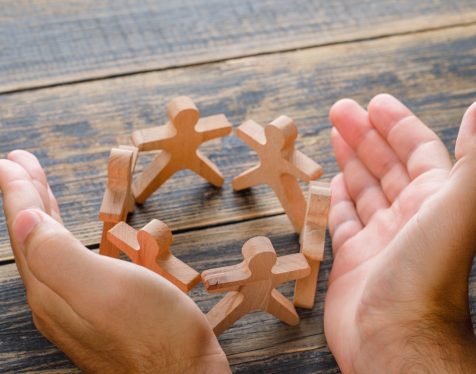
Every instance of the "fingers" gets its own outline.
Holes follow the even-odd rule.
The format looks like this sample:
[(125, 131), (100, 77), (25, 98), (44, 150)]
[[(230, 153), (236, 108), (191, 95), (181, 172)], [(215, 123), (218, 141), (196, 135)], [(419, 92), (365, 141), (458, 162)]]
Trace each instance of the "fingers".
[(367, 112), (354, 101), (347, 99), (343, 99), (334, 104), (330, 112), (330, 118), (332, 123), (339, 132), (345, 141), (353, 150), (362, 163), (380, 182), (383, 191), (388, 201), (393, 202), (402, 190), (409, 184), (410, 180), (406, 170), (393, 150), (372, 125), (369, 120)]
[(49, 214), (58, 221), (62, 223), (59, 208), (56, 200), (47, 181), (46, 175), (37, 158), (32, 154), (23, 150), (16, 150), (9, 153), (8, 159), (20, 165), (30, 176), (33, 184), (41, 197), (45, 208), (45, 212)]
[(336, 157), (338, 163), (343, 173), (347, 190), (355, 205), (359, 217), (362, 223), (366, 225), (377, 211), (388, 208), (390, 205), (385, 196), (378, 181), (368, 170), (357, 157), (353, 150), (347, 144), (337, 130), (334, 128), (331, 134), (331, 139)]
[(3, 194), (3, 205), (13, 251), (15, 256), (17, 265), (20, 274), (27, 287), (30, 282), (30, 275), (24, 259), (23, 253), (19, 251), (16, 239), (11, 229), (12, 224), (18, 213), (25, 209), (34, 208), (44, 210), (44, 203), (33, 184), (29, 175), (20, 165), (8, 160), (0, 160), (0, 188)]
[(4, 197), (4, 209), (8, 223), (10, 224), (15, 218), (18, 213), (24, 209), (33, 208), (39, 209), (45, 212), (45, 208), (43, 200), (32, 182), (30, 175), (20, 165), (8, 160), (0, 160), (0, 189), (2, 190)]
[(381, 94), (373, 98), (370, 102), (368, 108), (369, 117), (372, 124), (393, 149), (395, 153), (401, 161), (406, 167), (408, 174), (412, 180), (429, 170), (437, 168), (441, 168), (449, 171), (452, 166), (452, 161), (446, 148), (437, 135), (429, 128), (425, 125), (404, 105), (391, 95), (385, 94)]
[(342, 172), (333, 178), (331, 185), (332, 194), (331, 199), (331, 203), (329, 215), (329, 228), (332, 239), (333, 250), (335, 256), (342, 245), (344, 243), (349, 239), (362, 230), (363, 226), (358, 216), (354, 205), (346, 189), (344, 178)]
[[(439, 185), (440, 189), (424, 202), (409, 223), (402, 228), (399, 234), (400, 240), (392, 242), (388, 250), (389, 256), (385, 260), (392, 264), (403, 263), (394, 274), (387, 273), (396, 282), (406, 287), (409, 295), (417, 288), (424, 291), (435, 300), (434, 305), (442, 305), (442, 294), (445, 300), (444, 305), (451, 305), (453, 313), (459, 309), (463, 317), (467, 313), (468, 293), (467, 289), (469, 276), (476, 252), (476, 138), (476, 104), (473, 104), (464, 115), (456, 145), (456, 155), (458, 160), (451, 171), (449, 179)], [(412, 283), (398, 281), (412, 278)], [(441, 309), (441, 316), (448, 311)], [(388, 269), (392, 267), (384, 264)]]
[(50, 204), (51, 212), (51, 216), (60, 223), (64, 225), (61, 215), (60, 209), (56, 199), (51, 188), (48, 183), (47, 189), (48, 187), (48, 192)]

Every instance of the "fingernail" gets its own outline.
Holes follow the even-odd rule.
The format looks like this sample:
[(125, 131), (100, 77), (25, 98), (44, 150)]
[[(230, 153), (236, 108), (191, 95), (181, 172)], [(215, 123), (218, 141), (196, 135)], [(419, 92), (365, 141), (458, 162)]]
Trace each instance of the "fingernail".
[(28, 236), (34, 229), (37, 225), (43, 221), (43, 216), (38, 212), (34, 210), (26, 210), (19, 213), (18, 214), (13, 223), (12, 228), (15, 240), (23, 249), (25, 241)]

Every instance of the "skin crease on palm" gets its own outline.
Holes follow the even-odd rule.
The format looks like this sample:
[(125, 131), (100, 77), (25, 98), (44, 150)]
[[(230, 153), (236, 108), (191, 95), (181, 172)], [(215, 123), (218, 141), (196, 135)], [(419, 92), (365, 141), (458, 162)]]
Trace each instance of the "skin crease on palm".
[[(348, 98), (340, 101), (331, 108), (332, 141), (337, 161), (342, 171), (333, 180), (329, 226), (333, 242), (334, 261), (325, 302), (324, 326), (328, 345), (344, 373), (399, 372), (467, 372), (476, 366), (476, 345), (468, 307), (468, 279), (476, 245), (476, 104), (472, 105), (464, 116), (456, 145), (456, 165), (441, 141), (402, 104), (390, 95), (377, 95), (369, 104), (367, 111)], [(19, 272), (24, 282), (35, 325), (50, 340), (66, 353), (79, 367), (88, 372), (114, 373), (127, 372), (193, 372), (226, 373), (229, 369), (226, 358), (202, 313), (189, 297), (152, 272), (130, 263), (97, 255), (87, 249), (63, 227), (58, 207), (41, 166), (33, 155), (24, 151), (13, 151), (6, 160), (0, 160), (0, 183), (11, 241)]]

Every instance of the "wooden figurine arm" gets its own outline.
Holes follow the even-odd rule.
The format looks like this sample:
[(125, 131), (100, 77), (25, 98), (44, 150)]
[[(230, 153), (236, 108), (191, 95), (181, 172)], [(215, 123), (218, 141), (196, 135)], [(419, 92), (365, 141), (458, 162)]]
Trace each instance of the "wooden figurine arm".
[(313, 261), (323, 261), (324, 254), (325, 236), (326, 231), (321, 229), (321, 228), (311, 224), (307, 224), (309, 225), (305, 225), (302, 233), (301, 244), (301, 251), (306, 257)]
[(321, 166), (303, 153), (299, 151), (294, 151), (292, 156), (290, 160), (289, 173), (300, 179), (305, 182), (309, 182), (318, 178), (323, 174), (323, 170)]
[(331, 195), (330, 185), (328, 183), (310, 182), (305, 225), (301, 237), (301, 252), (309, 259), (315, 261), (323, 261), (325, 238)]
[(132, 175), (134, 171), (136, 166), (139, 150), (137, 147), (129, 145), (120, 145), (119, 148), (124, 150), (131, 151), (132, 153), (131, 169), (131, 173)]
[(219, 114), (208, 117), (203, 118), (199, 120), (196, 126), (196, 131), (202, 134), (203, 142), (214, 139), (219, 137), (223, 137), (231, 133), (232, 129), (232, 125), (223, 114)]
[(162, 260), (157, 260), (157, 265), (163, 270), (159, 273), (162, 275), (167, 279), (168, 279), (184, 292), (187, 292), (192, 289), (195, 285), (199, 283), (200, 279), (200, 274), (191, 267), (177, 258), (170, 254), (166, 259)]
[(289, 281), (298, 279), (303, 278), (309, 275), (311, 270), (309, 265), (304, 255), (300, 253), (293, 254), (279, 257), (278, 256), (277, 261), (272, 270), (275, 285)]
[(149, 151), (163, 149), (165, 143), (176, 134), (176, 131), (172, 124), (168, 123), (166, 125), (140, 130), (134, 131), (131, 136), (132, 143), (141, 151)]
[(132, 175), (132, 168), (134, 157), (134, 151), (130, 149), (118, 148), (113, 148), (110, 153), (108, 164), (108, 177), (105, 192), (100, 209), (99, 217), (102, 222), (117, 222), (125, 220), (127, 214), (130, 207), (130, 187)]
[(108, 240), (119, 249), (123, 252), (136, 264), (139, 260), (139, 252), (140, 248), (137, 239), (137, 231), (126, 223), (124, 222), (120, 222), (107, 232), (107, 236)]
[(236, 135), (249, 146), (255, 150), (255, 151), (264, 146), (266, 142), (265, 132), (263, 127), (257, 123), (252, 120), (248, 120), (239, 126), (236, 131)]
[(223, 292), (236, 290), (248, 280), (251, 276), (251, 274), (244, 263), (240, 263), (240, 264), (208, 270), (204, 271), (201, 276), (204, 284), (208, 292), (212, 293), (215, 292)]
[(129, 195), (127, 191), (114, 191), (106, 187), (106, 190), (102, 202), (99, 215), (99, 219), (104, 222), (112, 222), (116, 223), (124, 220), (127, 213), (127, 208), (129, 208)]

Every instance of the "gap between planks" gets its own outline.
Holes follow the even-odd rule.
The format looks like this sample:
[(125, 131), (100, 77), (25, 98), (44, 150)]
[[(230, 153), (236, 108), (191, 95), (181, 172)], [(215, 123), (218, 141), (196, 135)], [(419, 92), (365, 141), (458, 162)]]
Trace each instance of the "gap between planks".
[(458, 28), (470, 27), (476, 25), (476, 21), (468, 21), (454, 24), (432, 27), (428, 27), (417, 30), (410, 30), (393, 33), (388, 32), (366, 37), (358, 37), (358, 38), (311, 44), (295, 47), (278, 49), (256, 53), (244, 54), (222, 58), (213, 59), (191, 63), (170, 65), (165, 67), (135, 69), (119, 73), (106, 74), (102, 75), (98, 74), (87, 78), (72, 79), (53, 83), (46, 83), (11, 89), (0, 90), (0, 96), (13, 94), (30, 91), (34, 91), (56, 87), (85, 83), (100, 81), (137, 75), (171, 70), (182, 69), (232, 61), (253, 57), (258, 57), (276, 54), (289, 53), (310, 49), (336, 46), (340, 45), (353, 44), (395, 37), (417, 34), (421, 34)]
[[(239, 218), (221, 222), (212, 223), (204, 225), (191, 226), (186, 228), (180, 228), (172, 231), (173, 236), (184, 234), (192, 232), (201, 231), (219, 227), (231, 226), (242, 223), (253, 221), (258, 221), (264, 219), (281, 216), (286, 216), (282, 209), (276, 209), (276, 212), (271, 211), (269, 214), (261, 215), (256, 215), (249, 217)], [(15, 257), (9, 257), (11, 258), (0, 259), (0, 266), (7, 265), (15, 263)], [(89, 244), (84, 246), (90, 250), (98, 250), (100, 242)]]

